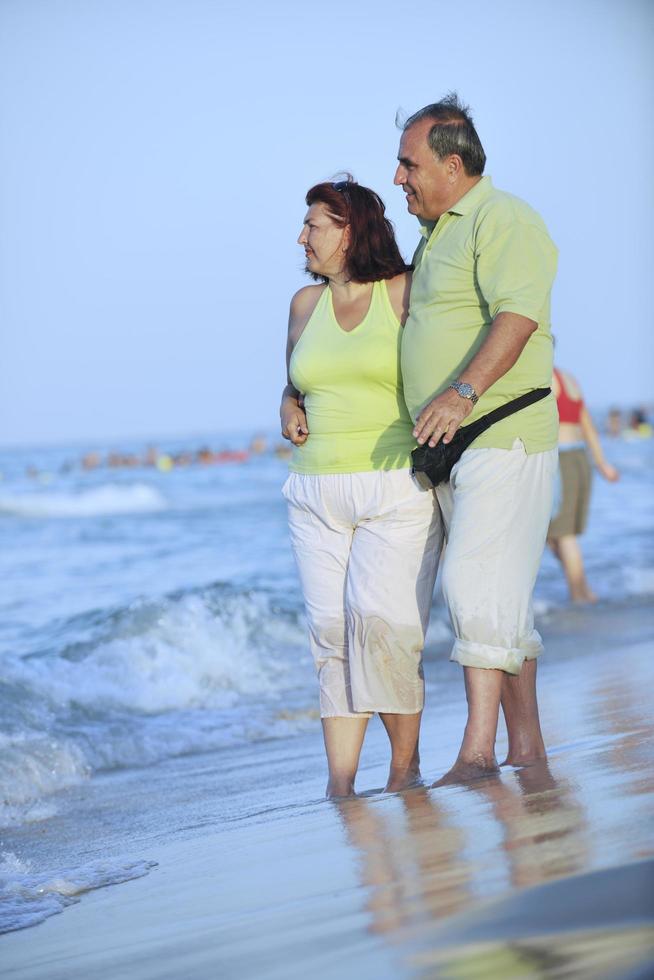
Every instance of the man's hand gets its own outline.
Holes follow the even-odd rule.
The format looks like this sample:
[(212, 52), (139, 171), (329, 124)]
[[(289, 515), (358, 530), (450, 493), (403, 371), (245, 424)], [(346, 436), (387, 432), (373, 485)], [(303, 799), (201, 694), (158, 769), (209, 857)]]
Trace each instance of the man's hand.
[(473, 410), (472, 402), (468, 399), (464, 398), (452, 389), (448, 389), (427, 404), (420, 413), (417, 419), (413, 430), (413, 434), (420, 446), (429, 440), (429, 447), (435, 447), (443, 436), (443, 443), (449, 443), (463, 421)]
[(303, 407), (303, 397), (285, 393), (282, 399), (280, 410), (281, 433), (284, 438), (289, 440), (295, 445), (301, 445), (305, 443), (309, 434), (306, 416)]

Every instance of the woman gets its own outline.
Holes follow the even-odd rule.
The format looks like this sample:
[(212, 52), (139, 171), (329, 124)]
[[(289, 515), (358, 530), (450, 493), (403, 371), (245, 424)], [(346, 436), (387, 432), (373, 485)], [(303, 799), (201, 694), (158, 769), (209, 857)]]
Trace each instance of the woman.
[(401, 330), (408, 312), (410, 269), (402, 260), (381, 198), (349, 178), (346, 182), (317, 184), (306, 194), (307, 211), (298, 243), (305, 249), (307, 271), (319, 284), (301, 288), (291, 301), (287, 350), (288, 381), (280, 409), (282, 434), (294, 444), (289, 477), (282, 491), (288, 502), (291, 537), (305, 599), (311, 646), (319, 677), (321, 715), (329, 770), (328, 797), (351, 796), (368, 719), (378, 711), (390, 739), (392, 756), (386, 790), (399, 791), (419, 779), (418, 736), (424, 693), (421, 659), (442, 535), (439, 511), (433, 494), (420, 491), (411, 476), (412, 423), (403, 399), (399, 361)]
[(572, 376), (555, 368), (553, 375), (553, 391), (556, 397), (559, 414), (559, 464), (561, 483), (561, 498), (558, 512), (552, 521), (548, 533), (548, 544), (563, 566), (572, 602), (597, 602), (597, 597), (592, 591), (586, 579), (582, 555), (578, 539), (586, 527), (589, 506), (592, 474), (587, 454), (587, 446), (599, 473), (612, 483), (619, 479), (619, 472), (605, 460), (599, 437), (583, 399), (580, 388)]

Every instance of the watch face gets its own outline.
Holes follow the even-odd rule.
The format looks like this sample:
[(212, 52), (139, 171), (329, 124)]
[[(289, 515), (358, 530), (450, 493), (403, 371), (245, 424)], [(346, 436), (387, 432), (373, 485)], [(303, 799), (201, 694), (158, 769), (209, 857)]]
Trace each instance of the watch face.
[(474, 392), (472, 386), (468, 383), (460, 383), (459, 390), (460, 394), (467, 398), (471, 397)]

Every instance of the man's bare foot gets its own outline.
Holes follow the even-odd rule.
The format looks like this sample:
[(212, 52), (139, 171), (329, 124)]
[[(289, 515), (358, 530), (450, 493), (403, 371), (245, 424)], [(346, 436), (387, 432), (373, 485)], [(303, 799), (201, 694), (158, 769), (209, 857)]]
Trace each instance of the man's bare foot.
[(533, 766), (546, 761), (547, 755), (545, 751), (541, 753), (528, 752), (522, 753), (509, 753), (499, 767), (507, 766), (520, 767)]
[(387, 783), (383, 792), (395, 793), (417, 786), (422, 785), (422, 780), (419, 768), (413, 766), (403, 769), (391, 767)]
[(465, 784), (483, 778), (497, 776), (501, 771), (495, 759), (485, 759), (481, 758), (466, 761), (458, 759), (453, 767), (442, 777), (432, 784), (432, 788), (448, 785), (459, 784)]

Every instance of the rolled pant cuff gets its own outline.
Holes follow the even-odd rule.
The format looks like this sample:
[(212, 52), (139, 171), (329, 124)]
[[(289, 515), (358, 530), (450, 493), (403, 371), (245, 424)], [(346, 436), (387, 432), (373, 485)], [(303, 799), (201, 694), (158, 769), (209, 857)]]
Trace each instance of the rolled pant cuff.
[(509, 648), (499, 647), (461, 639), (456, 639), (449, 659), (464, 666), (486, 669), (498, 669), (513, 675), (519, 674), (524, 661), (537, 658), (543, 651), (542, 639), (535, 629), (520, 647)]

